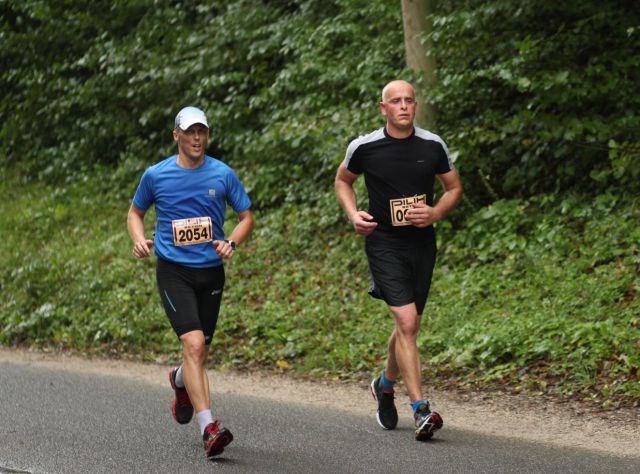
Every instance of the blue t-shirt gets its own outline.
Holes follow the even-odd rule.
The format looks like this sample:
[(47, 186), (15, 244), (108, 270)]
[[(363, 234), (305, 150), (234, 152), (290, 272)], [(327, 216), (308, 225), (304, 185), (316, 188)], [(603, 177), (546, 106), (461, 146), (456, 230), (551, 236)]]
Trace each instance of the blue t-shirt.
[(206, 156), (203, 164), (195, 169), (185, 169), (177, 164), (177, 155), (174, 155), (145, 170), (133, 199), (133, 205), (140, 210), (146, 212), (152, 204), (155, 204), (157, 218), (154, 241), (155, 253), (160, 258), (190, 267), (203, 268), (218, 266), (223, 262), (210, 241), (193, 245), (181, 246), (174, 245), (172, 221), (192, 218), (211, 217), (214, 241), (224, 239), (223, 229), (227, 203), (238, 213), (248, 210), (251, 206), (251, 201), (238, 177), (230, 167), (217, 159)]

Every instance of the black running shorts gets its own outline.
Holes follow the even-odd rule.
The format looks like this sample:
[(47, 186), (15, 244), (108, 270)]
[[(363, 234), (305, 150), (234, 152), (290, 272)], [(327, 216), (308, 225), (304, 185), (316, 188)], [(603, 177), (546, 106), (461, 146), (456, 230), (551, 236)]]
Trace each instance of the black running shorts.
[(188, 267), (158, 258), (156, 272), (158, 289), (166, 313), (174, 330), (179, 337), (188, 332), (196, 330), (203, 331), (207, 346), (211, 343), (217, 322), (225, 280), (224, 266), (220, 266), (208, 268), (196, 268)]
[(429, 293), (436, 256), (436, 247), (435, 236), (426, 239), (414, 240), (386, 240), (366, 238), (365, 249), (368, 259), (372, 282), (368, 293), (374, 297), (384, 300), (388, 305), (397, 307), (415, 303), (418, 315), (423, 313)]

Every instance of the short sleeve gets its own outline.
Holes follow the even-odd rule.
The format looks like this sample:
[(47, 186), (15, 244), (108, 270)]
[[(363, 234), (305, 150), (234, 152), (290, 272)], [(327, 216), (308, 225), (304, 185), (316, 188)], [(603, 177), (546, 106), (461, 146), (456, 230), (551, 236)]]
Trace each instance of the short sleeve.
[(357, 153), (359, 145), (360, 145), (359, 140), (354, 140), (348, 145), (347, 149), (343, 163), (346, 168), (350, 171), (355, 174), (360, 174), (363, 172), (362, 161), (359, 157), (359, 154)]
[(227, 178), (227, 183), (228, 189), (227, 194), (229, 203), (235, 212), (238, 213), (245, 211), (251, 208), (252, 203), (243, 185), (237, 175), (230, 168)]
[(436, 164), (436, 174), (443, 174), (455, 169), (455, 167), (452, 162), (450, 156), (447, 146), (443, 142), (439, 142), (438, 153)]
[(133, 205), (141, 211), (147, 211), (154, 201), (153, 186), (153, 180), (151, 170), (147, 169), (143, 174), (133, 198)]

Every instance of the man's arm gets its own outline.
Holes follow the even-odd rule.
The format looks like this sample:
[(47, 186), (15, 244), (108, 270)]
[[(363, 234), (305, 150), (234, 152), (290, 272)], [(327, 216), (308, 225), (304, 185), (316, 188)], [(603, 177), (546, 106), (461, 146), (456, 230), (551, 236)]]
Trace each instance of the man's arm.
[(455, 169), (443, 174), (437, 175), (445, 190), (445, 193), (440, 198), (434, 207), (429, 206), (425, 204), (414, 204), (413, 208), (407, 211), (406, 215), (408, 220), (416, 227), (422, 228), (428, 226), (441, 219), (458, 205), (463, 193), (462, 186), (458, 172)]
[(335, 180), (335, 187), (337, 198), (342, 208), (349, 219), (352, 223), (357, 233), (365, 236), (371, 234), (378, 224), (375, 222), (369, 222), (365, 219), (371, 220), (374, 218), (365, 211), (357, 211), (357, 200), (355, 192), (353, 188), (353, 184), (359, 175), (351, 172), (342, 163), (338, 169)]
[[(236, 244), (239, 244), (247, 239), (250, 235), (255, 225), (254, 217), (252, 211), (249, 209), (239, 213), (238, 214), (239, 221), (230, 234), (227, 239), (232, 241)], [(232, 256), (234, 252), (229, 243), (224, 241), (216, 240), (213, 243), (217, 254), (221, 257), (228, 258)]]
[(231, 233), (228, 237), (229, 240), (233, 240), (235, 243), (239, 244), (247, 239), (250, 235), (255, 225), (255, 221), (254, 216), (250, 209), (242, 212), (238, 214), (239, 222), (234, 228)]
[(445, 190), (445, 193), (440, 198), (434, 208), (440, 215), (438, 220), (443, 218), (459, 204), (463, 194), (463, 190), (458, 170), (454, 169), (446, 173), (437, 176)]
[(146, 239), (145, 234), (144, 220), (145, 212), (137, 208), (132, 203), (128, 212), (127, 225), (129, 234), (133, 242), (133, 247), (132, 254), (137, 258), (142, 258), (149, 257), (151, 253), (150, 250), (153, 245), (153, 241)]

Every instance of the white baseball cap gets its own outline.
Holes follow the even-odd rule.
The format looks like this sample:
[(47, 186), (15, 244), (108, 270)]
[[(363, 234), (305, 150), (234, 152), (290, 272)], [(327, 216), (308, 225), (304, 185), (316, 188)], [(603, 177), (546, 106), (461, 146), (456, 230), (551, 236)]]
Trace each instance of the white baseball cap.
[(175, 121), (175, 129), (179, 128), (184, 131), (194, 124), (198, 123), (203, 125), (209, 128), (207, 120), (205, 115), (203, 111), (196, 107), (191, 106), (187, 106), (182, 109), (176, 116)]

